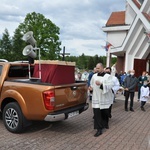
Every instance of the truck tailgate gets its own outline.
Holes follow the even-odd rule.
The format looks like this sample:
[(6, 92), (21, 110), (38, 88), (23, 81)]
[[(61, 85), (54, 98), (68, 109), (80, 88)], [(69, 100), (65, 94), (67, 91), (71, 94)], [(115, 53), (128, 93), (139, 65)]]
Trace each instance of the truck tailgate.
[(85, 104), (87, 99), (87, 87), (86, 83), (73, 83), (75, 84), (63, 85), (59, 86), (55, 86), (55, 111), (62, 109), (64, 109), (70, 107), (76, 106), (81, 104)]

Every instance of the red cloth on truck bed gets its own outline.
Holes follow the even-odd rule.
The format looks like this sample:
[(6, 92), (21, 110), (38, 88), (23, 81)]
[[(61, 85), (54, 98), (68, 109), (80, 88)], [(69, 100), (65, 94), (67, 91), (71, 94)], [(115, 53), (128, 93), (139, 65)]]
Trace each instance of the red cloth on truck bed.
[[(74, 69), (75, 69), (74, 66), (61, 65), (53, 64), (41, 64), (41, 81), (46, 83), (50, 83), (54, 85), (67, 84), (73, 83), (75, 82)], [(33, 75), (34, 78), (39, 78), (39, 65), (37, 64), (35, 64)]]

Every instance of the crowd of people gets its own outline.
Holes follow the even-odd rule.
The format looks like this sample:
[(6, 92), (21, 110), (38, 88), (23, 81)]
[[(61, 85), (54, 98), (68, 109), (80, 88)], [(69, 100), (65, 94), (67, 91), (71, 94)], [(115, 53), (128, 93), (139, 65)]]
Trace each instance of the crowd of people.
[[(89, 73), (88, 70), (84, 70), (84, 72), (82, 73), (78, 72), (75, 77), (76, 77), (76, 80), (81, 80), (87, 82), (89, 99), (92, 105), (93, 111), (94, 117), (93, 115), (94, 123), (94, 127), (97, 131), (94, 136), (97, 137), (102, 134), (103, 129), (109, 129), (109, 120), (112, 116), (111, 114), (112, 106), (115, 101), (116, 94), (120, 91), (121, 91), (124, 96), (125, 100), (124, 105), (124, 109), (126, 112), (130, 110), (132, 112), (134, 112), (134, 98), (137, 85), (138, 87), (138, 100), (136, 101), (140, 101), (140, 106), (142, 111), (146, 111), (145, 110), (144, 106), (149, 99), (150, 97), (150, 77), (148, 73), (149, 72), (143, 71), (140, 77), (135, 77), (135, 70), (131, 70), (126, 73), (121, 71), (120, 74), (114, 74), (114, 69), (111, 67), (104, 68), (103, 64), (102, 63), (98, 63), (94, 69)], [(129, 102), (129, 97), (130, 99), (130, 104), (128, 104)]]

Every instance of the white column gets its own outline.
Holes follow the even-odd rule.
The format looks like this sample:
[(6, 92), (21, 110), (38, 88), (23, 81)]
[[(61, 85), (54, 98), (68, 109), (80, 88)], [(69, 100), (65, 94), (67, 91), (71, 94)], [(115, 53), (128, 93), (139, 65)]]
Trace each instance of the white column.
[(107, 57), (106, 62), (106, 67), (110, 67), (110, 54), (109, 49), (106, 53), (106, 59)]
[(126, 52), (125, 61), (125, 71), (128, 72), (128, 71), (133, 69), (134, 65), (134, 56), (129, 54)]
[(146, 71), (150, 72), (149, 71), (149, 68), (150, 60), (148, 60), (146, 64)]

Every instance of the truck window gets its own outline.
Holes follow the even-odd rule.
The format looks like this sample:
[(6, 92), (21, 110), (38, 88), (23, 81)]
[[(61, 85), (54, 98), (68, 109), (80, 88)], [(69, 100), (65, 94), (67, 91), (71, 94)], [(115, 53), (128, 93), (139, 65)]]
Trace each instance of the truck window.
[[(29, 75), (28, 66), (11, 66), (9, 70), (8, 76), (11, 77), (28, 77)], [(30, 70), (31, 72), (31, 76), (33, 74), (33, 70), (34, 68), (35, 67), (31, 66)]]

